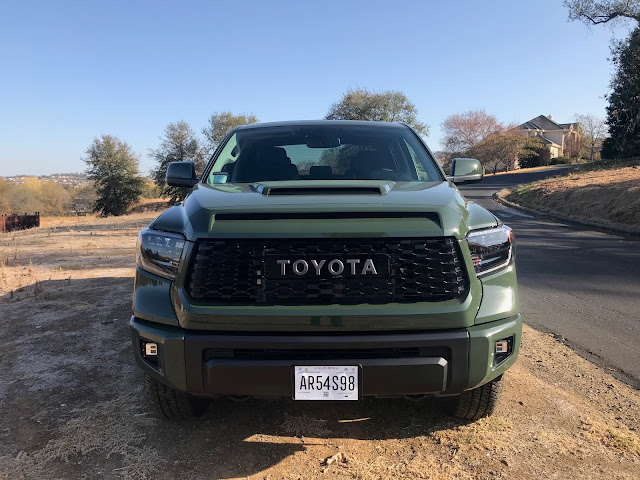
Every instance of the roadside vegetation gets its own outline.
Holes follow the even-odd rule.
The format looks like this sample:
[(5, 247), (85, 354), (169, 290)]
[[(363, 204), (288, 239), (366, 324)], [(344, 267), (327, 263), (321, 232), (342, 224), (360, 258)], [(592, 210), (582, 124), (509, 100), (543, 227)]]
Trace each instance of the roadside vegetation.
[(509, 192), (501, 192), (501, 196), (511, 202), (549, 214), (605, 227), (634, 231), (640, 234), (640, 158), (621, 160), (605, 160), (580, 166), (565, 175), (554, 177), (520, 186)]
[[(96, 198), (96, 188), (92, 181), (87, 182), (81, 185), (65, 185), (52, 180), (44, 180), (37, 177), (26, 177), (19, 183), (0, 178), (0, 214), (18, 214), (39, 212), (44, 217), (56, 217), (72, 215), (83, 215), (93, 213), (93, 208)], [(151, 199), (156, 199), (160, 196), (160, 192), (151, 181), (143, 178), (142, 193), (139, 199), (139, 203), (144, 203)]]

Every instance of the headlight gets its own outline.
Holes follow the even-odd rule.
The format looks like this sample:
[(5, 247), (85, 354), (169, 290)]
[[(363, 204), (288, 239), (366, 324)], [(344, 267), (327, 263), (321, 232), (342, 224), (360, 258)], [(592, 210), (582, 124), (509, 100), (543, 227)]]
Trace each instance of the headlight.
[(479, 276), (507, 266), (515, 255), (514, 235), (510, 227), (503, 225), (499, 227), (475, 231), (471, 231), (467, 236), (467, 240), (476, 274)]
[(141, 231), (138, 236), (137, 253), (136, 259), (138, 266), (145, 270), (168, 279), (174, 279), (176, 275), (185, 241), (183, 235), (172, 233), (155, 231), (147, 228)]

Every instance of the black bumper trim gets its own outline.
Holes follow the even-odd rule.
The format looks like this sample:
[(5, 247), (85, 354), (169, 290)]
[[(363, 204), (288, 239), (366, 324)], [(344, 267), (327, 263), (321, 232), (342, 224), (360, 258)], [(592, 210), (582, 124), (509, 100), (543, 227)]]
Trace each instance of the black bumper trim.
[[(266, 396), (291, 396), (291, 368), (295, 365), (360, 365), (363, 379), (363, 395), (388, 396), (427, 393), (458, 393), (464, 390), (468, 377), (469, 337), (467, 330), (453, 330), (426, 333), (363, 335), (354, 334), (329, 336), (325, 335), (238, 335), (185, 332), (185, 359), (188, 391), (197, 394), (226, 394)], [(420, 357), (404, 358), (389, 358), (377, 357), (341, 359), (340, 352), (346, 350), (387, 351), (394, 348), (401, 349), (418, 348), (422, 353)], [(277, 352), (281, 350), (288, 352), (286, 359), (210, 358), (210, 352), (218, 350), (233, 351), (233, 349)], [(290, 353), (295, 350), (307, 352), (318, 351), (317, 360), (294, 359)]]
[[(392, 396), (443, 392), (446, 388), (448, 362), (442, 358), (422, 358), (417, 359), (337, 360), (329, 360), (321, 362), (296, 361), (294, 365), (355, 365), (361, 367), (361, 396)], [(206, 362), (204, 370), (204, 387), (207, 394), (269, 396), (292, 396), (292, 361), (238, 361), (217, 359)]]

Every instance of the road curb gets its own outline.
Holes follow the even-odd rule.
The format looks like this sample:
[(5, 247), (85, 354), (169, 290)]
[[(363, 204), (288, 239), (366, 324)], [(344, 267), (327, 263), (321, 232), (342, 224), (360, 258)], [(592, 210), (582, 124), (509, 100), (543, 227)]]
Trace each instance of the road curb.
[(603, 230), (621, 234), (640, 236), (640, 230), (623, 227), (613, 226), (591, 221), (581, 220), (557, 214), (558, 213), (534, 209), (517, 204), (505, 199), (500, 195), (505, 195), (513, 190), (507, 189), (502, 189), (492, 195), (493, 200), (510, 208), (528, 213), (540, 217), (546, 217), (569, 224), (597, 228)]

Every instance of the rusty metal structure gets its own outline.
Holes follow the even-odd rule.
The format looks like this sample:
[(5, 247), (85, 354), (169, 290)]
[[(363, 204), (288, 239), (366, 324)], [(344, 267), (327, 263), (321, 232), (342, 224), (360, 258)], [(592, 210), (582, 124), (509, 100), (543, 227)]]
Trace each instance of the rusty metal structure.
[(29, 215), (26, 213), (22, 215), (13, 214), (9, 215), (0, 215), (0, 233), (9, 232), (17, 230), (21, 230), (40, 226), (40, 213), (36, 211), (34, 215)]

